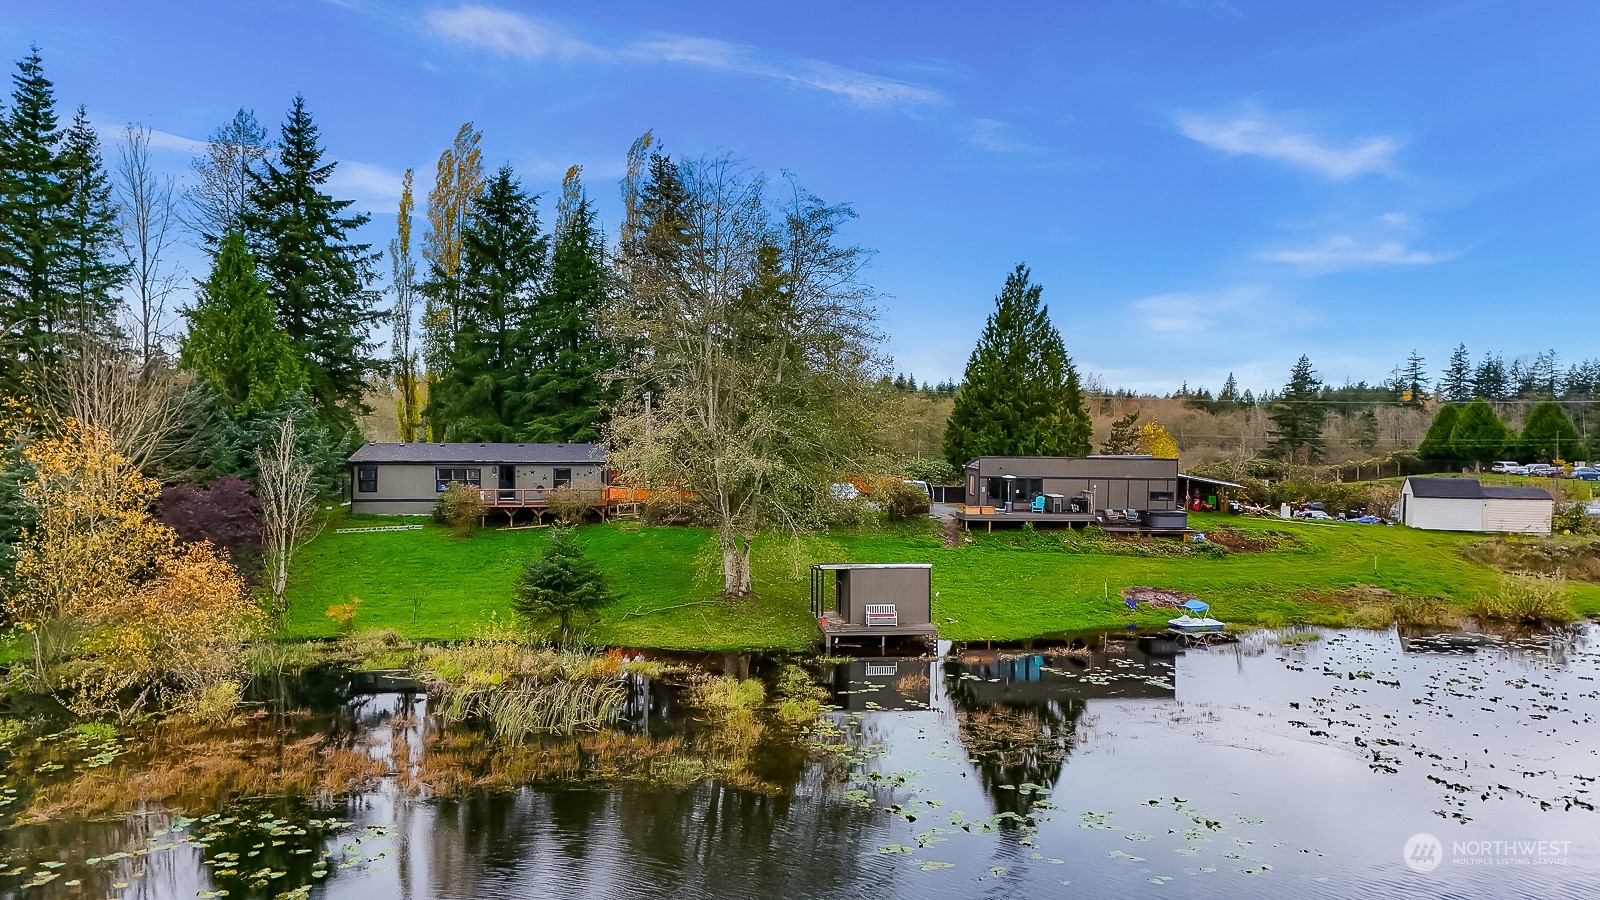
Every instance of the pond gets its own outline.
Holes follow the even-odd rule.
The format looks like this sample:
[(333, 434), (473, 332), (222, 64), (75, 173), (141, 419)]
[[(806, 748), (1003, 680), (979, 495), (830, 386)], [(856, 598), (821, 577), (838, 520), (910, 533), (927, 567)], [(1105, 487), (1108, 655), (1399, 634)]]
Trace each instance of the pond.
[[(623, 728), (508, 748), (469, 728), (443, 725), (408, 681), (328, 671), (267, 686), (276, 700), (260, 718), (217, 734), (163, 737), (170, 759), (133, 764), (134, 744), (91, 728), (18, 744), (8, 751), (0, 813), (27, 821), (4, 830), (0, 895), (7, 897), (289, 897), (368, 898), (582, 897), (1281, 896), (1375, 897), (1472, 895), (1588, 897), (1600, 890), (1600, 627), (1518, 636), (1351, 631), (1251, 633), (1235, 643), (1193, 647), (1160, 635), (1090, 634), (930, 658), (853, 659), (807, 663), (834, 692), (833, 733), (800, 737), (776, 728), (728, 733), (696, 723), (673, 684), (634, 679)], [(775, 660), (722, 654), (694, 661), (711, 671), (772, 678)], [(228, 767), (265, 745), (280, 764), (273, 778)], [(208, 805), (210, 785), (252, 783), (252, 798)], [(331, 796), (328, 785), (365, 770), (368, 786), (351, 796)], [(139, 805), (141, 790), (158, 788), (183, 803)], [(311, 752), (337, 743), (338, 756)]]

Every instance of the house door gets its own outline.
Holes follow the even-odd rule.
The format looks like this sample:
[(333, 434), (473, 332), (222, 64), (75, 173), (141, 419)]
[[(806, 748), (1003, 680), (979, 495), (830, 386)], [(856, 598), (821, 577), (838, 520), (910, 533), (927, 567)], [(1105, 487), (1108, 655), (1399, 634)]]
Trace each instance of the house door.
[(515, 466), (511, 465), (503, 464), (498, 467), (499, 472), (498, 479), (498, 487), (503, 490), (515, 489)]

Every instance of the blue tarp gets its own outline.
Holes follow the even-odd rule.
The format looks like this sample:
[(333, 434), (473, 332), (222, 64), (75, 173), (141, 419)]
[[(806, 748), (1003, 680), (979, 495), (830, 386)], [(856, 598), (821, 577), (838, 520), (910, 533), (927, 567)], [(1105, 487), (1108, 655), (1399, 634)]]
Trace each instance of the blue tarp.
[(1200, 601), (1191, 599), (1182, 604), (1182, 608), (1190, 612), (1197, 613), (1209, 612), (1209, 605)]

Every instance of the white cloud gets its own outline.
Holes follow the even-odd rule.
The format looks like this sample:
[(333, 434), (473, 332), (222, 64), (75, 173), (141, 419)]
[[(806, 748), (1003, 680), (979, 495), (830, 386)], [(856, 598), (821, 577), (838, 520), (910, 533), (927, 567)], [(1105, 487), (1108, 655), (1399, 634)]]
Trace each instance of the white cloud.
[(1460, 254), (1426, 251), (1411, 247), (1406, 241), (1390, 239), (1365, 240), (1342, 234), (1327, 237), (1317, 244), (1307, 247), (1266, 251), (1258, 254), (1258, 258), (1267, 261), (1322, 271), (1328, 271), (1377, 266), (1414, 266), (1431, 265), (1451, 260)]
[(1184, 136), (1213, 148), (1230, 154), (1259, 156), (1280, 161), (1312, 171), (1329, 179), (1346, 180), (1365, 174), (1390, 172), (1399, 143), (1393, 138), (1384, 136), (1366, 138), (1344, 147), (1328, 146), (1309, 134), (1294, 131), (1256, 110), (1228, 119), (1214, 118), (1191, 114), (1178, 116), (1177, 127)]
[(602, 46), (572, 35), (555, 24), (508, 10), (465, 4), (453, 9), (432, 9), (424, 16), (427, 26), (441, 37), (519, 59), (571, 61), (584, 59), (610, 63), (669, 64), (716, 70), (784, 82), (831, 94), (859, 107), (912, 109), (944, 103), (941, 93), (918, 85), (854, 70), (814, 59), (716, 39), (664, 34), (625, 41), (615, 46)]
[(973, 145), (990, 152), (1008, 154), (1037, 154), (1052, 153), (1052, 149), (1035, 142), (1022, 128), (1011, 123), (987, 118), (975, 118), (969, 121), (967, 138)]
[(1248, 337), (1281, 332), (1309, 324), (1313, 318), (1310, 313), (1287, 302), (1280, 293), (1258, 285), (1238, 285), (1210, 291), (1177, 292), (1150, 296), (1133, 302), (1131, 306), (1142, 317), (1145, 329), (1162, 334), (1199, 337), (1226, 333), (1233, 337)]
[[(206, 145), (205, 141), (197, 140), (149, 128), (149, 143), (152, 150), (169, 151), (192, 155), (204, 152)], [(109, 148), (125, 140), (127, 124), (93, 120), (93, 126), (102, 144)], [(114, 154), (114, 150), (107, 149), (102, 151), (108, 158)]]
[(397, 207), (401, 192), (402, 174), (373, 164), (348, 160), (339, 160), (325, 187), (328, 193), (337, 198), (354, 200), (357, 208), (387, 210)]

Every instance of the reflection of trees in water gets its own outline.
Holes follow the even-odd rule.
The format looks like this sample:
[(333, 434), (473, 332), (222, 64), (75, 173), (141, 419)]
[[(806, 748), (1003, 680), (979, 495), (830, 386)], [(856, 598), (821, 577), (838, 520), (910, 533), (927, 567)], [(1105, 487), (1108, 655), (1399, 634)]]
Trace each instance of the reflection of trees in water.
[(1086, 707), (1082, 699), (1069, 696), (1047, 699), (992, 701), (981, 698), (979, 685), (988, 683), (959, 677), (966, 669), (953, 662), (947, 672), (949, 679), (948, 695), (957, 716), (958, 736), (977, 770), (983, 787), (995, 802), (996, 811), (1027, 815), (1037, 797), (1017, 786), (1031, 784), (1054, 790), (1067, 758), (1077, 741), (1077, 729)]

